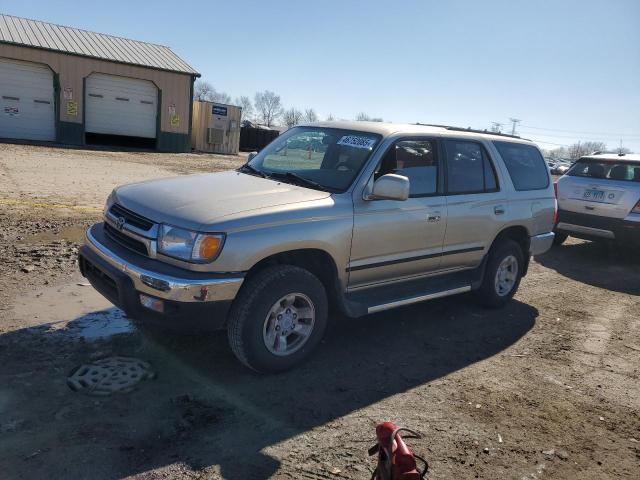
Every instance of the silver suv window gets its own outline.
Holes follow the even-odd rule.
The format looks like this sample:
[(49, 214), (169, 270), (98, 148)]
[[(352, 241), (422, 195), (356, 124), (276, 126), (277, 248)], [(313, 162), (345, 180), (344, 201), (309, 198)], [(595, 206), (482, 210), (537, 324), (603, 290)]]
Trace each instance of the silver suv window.
[(282, 134), (266, 147), (248, 163), (253, 171), (280, 181), (295, 183), (300, 180), (314, 183), (330, 191), (339, 192), (345, 191), (351, 184), (381, 139), (380, 135), (365, 132), (319, 127), (295, 127)]
[(567, 173), (566, 175), (592, 178), (640, 182), (640, 163), (634, 163), (630, 162), (590, 159), (579, 159)]
[(499, 190), (494, 170), (488, 155), (482, 146), (476, 142), (460, 140), (445, 140), (447, 181), (447, 193), (452, 194), (464, 194), (493, 192)]
[(438, 173), (438, 162), (435, 150), (435, 143), (429, 140), (416, 139), (414, 140), (402, 140), (395, 143), (385, 154), (376, 171), (375, 178), (388, 173), (395, 173), (406, 176), (410, 181), (410, 197), (415, 197), (433, 195), (437, 193)]
[(510, 142), (505, 142), (493, 141), (494, 144), (501, 156), (506, 166), (514, 185), (515, 189), (519, 191), (546, 189), (549, 185), (549, 175), (548, 168), (543, 157), (538, 149), (531, 145), (522, 144)]

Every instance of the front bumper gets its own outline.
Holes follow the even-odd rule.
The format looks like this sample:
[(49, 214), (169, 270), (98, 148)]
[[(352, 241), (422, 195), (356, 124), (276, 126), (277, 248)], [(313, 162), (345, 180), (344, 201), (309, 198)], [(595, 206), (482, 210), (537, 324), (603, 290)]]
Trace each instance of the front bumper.
[(600, 240), (604, 239), (617, 241), (625, 244), (636, 245), (640, 243), (640, 221), (635, 219), (630, 219), (633, 215), (629, 215), (626, 219), (618, 219), (595, 215), (585, 214), (560, 210), (558, 216), (558, 223), (556, 227), (556, 231), (568, 234), (575, 237), (590, 240)]
[[(157, 260), (149, 259), (128, 250), (107, 237), (104, 232), (103, 224), (96, 224), (86, 232), (86, 244), (79, 249), (79, 265), (82, 273), (97, 291), (133, 318), (152, 321), (182, 328), (213, 329), (222, 327), (226, 319), (226, 313), (244, 281), (244, 273), (223, 274), (192, 272), (166, 264)], [(143, 307), (140, 301), (140, 294), (162, 300), (164, 308), (162, 313)]]

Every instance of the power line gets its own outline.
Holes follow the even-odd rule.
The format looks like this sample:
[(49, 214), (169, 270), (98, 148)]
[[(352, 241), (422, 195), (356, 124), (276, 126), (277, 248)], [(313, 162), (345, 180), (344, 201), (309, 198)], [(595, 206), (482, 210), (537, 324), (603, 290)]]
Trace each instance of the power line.
[(524, 124), (520, 127), (525, 128), (539, 130), (561, 132), (568, 133), (583, 134), (590, 135), (609, 136), (613, 136), (620, 137), (618, 136), (635, 137), (640, 137), (640, 134), (622, 133), (611, 133), (613, 132), (606, 133), (602, 133), (583, 131), (579, 131), (559, 129), (554, 129), (539, 127), (532, 126)]

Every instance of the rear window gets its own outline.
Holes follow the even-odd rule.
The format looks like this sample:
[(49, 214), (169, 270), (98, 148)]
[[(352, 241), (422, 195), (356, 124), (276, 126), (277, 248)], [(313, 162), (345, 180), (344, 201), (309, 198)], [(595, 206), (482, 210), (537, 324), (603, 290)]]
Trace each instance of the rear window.
[(612, 180), (640, 182), (640, 164), (635, 164), (627, 162), (605, 161), (601, 161), (594, 159), (579, 159), (567, 173), (567, 175), (600, 179), (608, 179)]
[(516, 190), (520, 191), (546, 189), (549, 185), (549, 175), (548, 168), (543, 157), (538, 149), (531, 145), (522, 144), (507, 142), (493, 142), (505, 163)]

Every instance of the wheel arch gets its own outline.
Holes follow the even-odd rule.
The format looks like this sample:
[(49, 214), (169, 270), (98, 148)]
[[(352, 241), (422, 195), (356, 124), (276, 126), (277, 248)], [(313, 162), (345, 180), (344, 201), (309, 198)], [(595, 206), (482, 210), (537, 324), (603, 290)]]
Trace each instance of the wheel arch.
[(527, 274), (530, 258), (529, 249), (530, 251), (530, 237), (528, 229), (522, 225), (512, 225), (504, 228), (498, 232), (491, 245), (492, 248), (503, 239), (507, 239), (515, 241), (520, 246), (524, 260), (523, 276)]
[(317, 277), (322, 283), (325, 288), (331, 306), (336, 306), (343, 311), (341, 286), (336, 262), (332, 255), (325, 250), (317, 248), (302, 248), (279, 252), (268, 256), (255, 263), (249, 270), (246, 275), (247, 279), (267, 267), (275, 265), (292, 265), (305, 269)]

